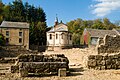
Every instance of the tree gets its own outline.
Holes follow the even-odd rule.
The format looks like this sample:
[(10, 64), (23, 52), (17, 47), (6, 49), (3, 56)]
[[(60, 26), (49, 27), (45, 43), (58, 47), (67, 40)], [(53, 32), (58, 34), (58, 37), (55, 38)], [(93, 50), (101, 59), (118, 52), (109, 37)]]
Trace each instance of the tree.
[(0, 24), (2, 22), (3, 18), (3, 11), (4, 3), (3, 5), (2, 1), (0, 1)]
[[(33, 27), (33, 31), (31, 32), (30, 39), (32, 40), (31, 44), (33, 42), (38, 45), (45, 45), (46, 41), (46, 27), (47, 27), (45, 22), (38, 22), (36, 26), (35, 27), (34, 29)], [(33, 38), (34, 37), (36, 38)]]
[(104, 26), (107, 28), (105, 29), (111, 30), (112, 30), (112, 29), (117, 27), (115, 24), (111, 23), (109, 19), (108, 18), (104, 18), (103, 20)]
[(16, 0), (11, 3), (13, 4), (9, 4), (10, 8), (9, 9), (9, 15), (7, 19), (9, 19), (9, 21), (19, 21), (20, 22), (25, 21), (24, 16), (25, 15), (24, 10), (24, 6), (22, 0)]
[(73, 45), (80, 45), (80, 34), (77, 34), (73, 33), (72, 35), (72, 39), (73, 43), (72, 41)]
[[(21, 1), (23, 0), (16, 0), (11, 3), (13, 4), (9, 3), (9, 5), (5, 5), (4, 8), (3, 13), (4, 11), (4, 20), (18, 22), (26, 22), (30, 23), (30, 44), (35, 44), (40, 42), (40, 40), (43, 44), (47, 43), (45, 41), (46, 38), (44, 38), (47, 36), (45, 36), (46, 32), (45, 32), (46, 28), (46, 24), (45, 20), (46, 22), (46, 15), (44, 11), (41, 7), (34, 7), (34, 5), (29, 5), (27, 1), (25, 4)], [(39, 31), (38, 32), (40, 31), (40, 33), (43, 32), (44, 32), (44, 33), (37, 35), (39, 34), (35, 32)], [(45, 28), (45, 29), (39, 28), (38, 27), (38, 26), (43, 27)], [(41, 35), (43, 35), (44, 34), (45, 37), (42, 36)], [(44, 22), (44, 26), (43, 24)]]
[(94, 19), (94, 24), (92, 26), (93, 29), (106, 29), (103, 24), (101, 19), (96, 19), (95, 21)]
[(3, 35), (1, 33), (0, 35), (0, 46), (5, 45), (5, 40)]
[(77, 20), (74, 20), (67, 23), (69, 31), (73, 34), (72, 37), (73, 41), (72, 39), (74, 45), (80, 45), (80, 37), (82, 34), (84, 23), (82, 19), (78, 18)]

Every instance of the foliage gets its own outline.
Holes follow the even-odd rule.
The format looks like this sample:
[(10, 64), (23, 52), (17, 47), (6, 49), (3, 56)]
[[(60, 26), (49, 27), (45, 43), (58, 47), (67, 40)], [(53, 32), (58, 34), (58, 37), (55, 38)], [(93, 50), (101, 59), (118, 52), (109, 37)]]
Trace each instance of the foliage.
[[(83, 20), (79, 18), (78, 19), (70, 21), (71, 22), (67, 22), (68, 28), (69, 30), (73, 35), (72, 34), (73, 38), (73, 44), (78, 45), (81, 43), (78, 41), (82, 40), (82, 39), (79, 38), (82, 36), (82, 34), (84, 29), (87, 28), (97, 29), (112, 30), (114, 28), (118, 28), (120, 27), (116, 25), (111, 22), (110, 21), (109, 19), (105, 18), (101, 19), (89, 20)], [(79, 40), (77, 39), (81, 39)], [(84, 41), (80, 41), (82, 42)]]
[(4, 5), (0, 0), (0, 24), (2, 22), (3, 18), (3, 11), (4, 13), (3, 9)]
[[(31, 39), (31, 41), (36, 41), (34, 43), (39, 45), (45, 45), (46, 42), (46, 34), (45, 33), (46, 33), (46, 23), (45, 22), (38, 22), (34, 29), (33, 29), (33, 34), (30, 35), (30, 39)], [(32, 44), (33, 42), (31, 42)], [(33, 39), (35, 39), (33, 40)], [(34, 34), (35, 34), (35, 35)], [(34, 36), (33, 36), (34, 35)]]
[(5, 44), (5, 40), (3, 35), (1, 33), (0, 35), (0, 46)]
[[(8, 4), (9, 5), (4, 5), (1, 1), (0, 6), (0, 23), (4, 20), (8, 21), (19, 22), (26, 22), (30, 23), (30, 44), (34, 44), (42, 42), (40, 43), (45, 44), (46, 37), (42, 37), (46, 35), (46, 31), (45, 33), (47, 27), (46, 24), (46, 15), (44, 11), (41, 7), (34, 7), (33, 5), (29, 5), (27, 2), (25, 3), (22, 2), (22, 0), (14, 0), (13, 2)], [(36, 33), (39, 32), (40, 32), (40, 34)]]
[(78, 34), (73, 33), (72, 37), (73, 35), (72, 39), (73, 43), (72, 41), (73, 45), (80, 45), (80, 35)]

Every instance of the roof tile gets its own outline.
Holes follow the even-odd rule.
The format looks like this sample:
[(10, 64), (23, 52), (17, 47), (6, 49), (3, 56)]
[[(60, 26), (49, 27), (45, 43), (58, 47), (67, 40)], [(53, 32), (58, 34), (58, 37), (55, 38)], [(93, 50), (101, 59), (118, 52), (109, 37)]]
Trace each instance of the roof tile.
[(1, 25), (0, 26), (0, 27), (5, 28), (29, 28), (29, 23), (23, 22), (13, 22), (7, 21), (3, 21)]

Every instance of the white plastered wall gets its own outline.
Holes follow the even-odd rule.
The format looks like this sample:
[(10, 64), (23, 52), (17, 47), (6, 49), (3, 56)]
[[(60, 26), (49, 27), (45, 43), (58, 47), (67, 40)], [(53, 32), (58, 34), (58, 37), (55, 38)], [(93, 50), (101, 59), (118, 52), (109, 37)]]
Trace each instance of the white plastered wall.
[[(48, 33), (47, 34), (47, 46), (54, 46), (55, 42), (55, 37), (54, 33)], [(50, 34), (52, 35), (52, 39), (50, 39)]]

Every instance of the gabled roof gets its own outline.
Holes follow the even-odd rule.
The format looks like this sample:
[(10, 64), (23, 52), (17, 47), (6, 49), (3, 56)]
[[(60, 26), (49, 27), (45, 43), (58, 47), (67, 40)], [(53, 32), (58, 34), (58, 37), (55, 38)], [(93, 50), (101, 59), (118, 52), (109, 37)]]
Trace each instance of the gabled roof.
[(104, 30), (92, 29), (85, 29), (90, 33), (91, 37), (99, 37), (103, 38), (106, 34), (109, 35), (119, 35), (115, 32), (117, 31), (111, 30)]
[(2, 28), (29, 28), (29, 24), (25, 22), (13, 22), (7, 21), (3, 21), (0, 26)]
[(63, 24), (64, 23), (60, 23), (54, 27), (50, 30), (47, 32), (68, 32), (68, 29), (67, 25)]

